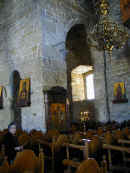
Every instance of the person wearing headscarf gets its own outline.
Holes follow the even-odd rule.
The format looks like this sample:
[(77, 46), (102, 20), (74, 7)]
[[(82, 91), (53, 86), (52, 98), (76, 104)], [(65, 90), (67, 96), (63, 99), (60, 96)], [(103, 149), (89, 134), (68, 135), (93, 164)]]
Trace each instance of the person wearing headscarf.
[(11, 164), (15, 158), (17, 152), (23, 149), (23, 147), (21, 146), (19, 146), (18, 139), (16, 135), (16, 124), (13, 122), (9, 124), (8, 127), (8, 131), (4, 136), (3, 140), (3, 144), (5, 149), (5, 155), (7, 156), (9, 164)]

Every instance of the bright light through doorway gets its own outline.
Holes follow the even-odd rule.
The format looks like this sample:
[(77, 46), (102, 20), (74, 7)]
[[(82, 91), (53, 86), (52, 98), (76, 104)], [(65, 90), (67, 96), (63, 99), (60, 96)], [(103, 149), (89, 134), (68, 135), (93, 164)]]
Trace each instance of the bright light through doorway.
[(92, 100), (90, 99), (95, 99), (94, 86), (94, 75), (92, 74), (90, 74), (86, 76), (86, 85), (87, 95), (87, 99)]

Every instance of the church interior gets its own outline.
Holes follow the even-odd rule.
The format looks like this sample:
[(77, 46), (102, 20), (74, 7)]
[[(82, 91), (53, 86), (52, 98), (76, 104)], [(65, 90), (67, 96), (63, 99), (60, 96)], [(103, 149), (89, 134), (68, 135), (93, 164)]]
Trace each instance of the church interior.
[(66, 173), (130, 173), (130, 167), (130, 76), (130, 0), (0, 0), (0, 72), (0, 169), (0, 173), (55, 173), (59, 171)]

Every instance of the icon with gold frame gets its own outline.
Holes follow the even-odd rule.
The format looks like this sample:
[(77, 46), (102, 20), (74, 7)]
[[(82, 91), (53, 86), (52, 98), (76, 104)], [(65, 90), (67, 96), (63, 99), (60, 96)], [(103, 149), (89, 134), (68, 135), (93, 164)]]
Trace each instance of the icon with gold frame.
[(19, 107), (31, 106), (29, 105), (31, 104), (30, 97), (30, 79), (28, 78), (26, 79), (24, 79), (20, 80), (19, 88), (17, 100), (17, 104), (15, 104)]
[(128, 100), (126, 96), (126, 92), (125, 83), (123, 82), (118, 82), (114, 84), (114, 92), (113, 90), (114, 94), (113, 92), (114, 98), (113, 103), (124, 103), (128, 102)]

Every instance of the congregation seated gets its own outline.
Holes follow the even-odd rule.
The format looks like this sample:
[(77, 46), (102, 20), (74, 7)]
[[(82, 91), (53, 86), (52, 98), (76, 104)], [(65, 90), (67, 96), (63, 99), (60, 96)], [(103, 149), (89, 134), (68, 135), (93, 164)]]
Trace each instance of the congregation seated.
[[(96, 159), (97, 163), (101, 166), (101, 161), (104, 154), (108, 157), (106, 150), (104, 152), (103, 145), (103, 144), (107, 144), (120, 146), (122, 145), (118, 142), (120, 138), (121, 139), (129, 140), (130, 131), (128, 126), (129, 122), (119, 123), (112, 121), (114, 122), (102, 123), (98, 123), (99, 126), (93, 127), (92, 129), (92, 124), (96, 124), (96, 121), (95, 123), (91, 122), (91, 129), (86, 130), (86, 135), (81, 133), (80, 131), (79, 124), (74, 122), (71, 123), (71, 126), (69, 131), (68, 129), (68, 133), (62, 134), (58, 131), (56, 129), (52, 130), (48, 130), (46, 134), (43, 134), (42, 131), (34, 130), (30, 131), (32, 132), (18, 131), (16, 134), (16, 127), (15, 127), (11, 130), (10, 125), (7, 132), (7, 130), (6, 129), (6, 134), (1, 132), (0, 135), (4, 145), (5, 145), (5, 154), (8, 158), (5, 163), (4, 160), (1, 160), (1, 166), (9, 161), (9, 165), (16, 165), (15, 155), (17, 159), (20, 157), (16, 156), (16, 153), (19, 152), (22, 147), (19, 147), (19, 144), (22, 145), (26, 146), (29, 150), (33, 151), (36, 156), (37, 157), (39, 153), (39, 144), (41, 148), (42, 147), (45, 154), (45, 156), (49, 156), (50, 157), (45, 157), (45, 168), (48, 163), (48, 168), (52, 167), (51, 163), (52, 159), (55, 162), (55, 166), (54, 168), (57, 172), (60, 168), (63, 172), (64, 170), (64, 166), (62, 165), (62, 161), (67, 157), (66, 152), (66, 148), (64, 144), (70, 144), (71, 146), (75, 145), (83, 147), (84, 143), (81, 143), (82, 139), (86, 138), (90, 140), (89, 145), (88, 143), (89, 155), (90, 156)], [(84, 160), (83, 153), (80, 149), (72, 148), (73, 147), (69, 148), (70, 159), (79, 160), (77, 161), (81, 162)], [(117, 159), (118, 163), (122, 162), (122, 153), (119, 153), (119, 151), (113, 152), (112, 150), (112, 159), (115, 159), (115, 157), (121, 157), (121, 159)], [(29, 161), (29, 157), (26, 157), (28, 152), (26, 151), (23, 155), (19, 153), (17, 154), (20, 154), (21, 159), (25, 157)], [(10, 140), (12, 149), (9, 153), (6, 151), (9, 151), (9, 147), (7, 144), (8, 139)], [(12, 136), (10, 138), (10, 132)], [(51, 158), (50, 162), (48, 158)], [(31, 170), (31, 167), (27, 168)], [(17, 137), (14, 135), (17, 134)], [(13, 133), (12, 135), (12, 131), (13, 129)], [(13, 143), (13, 148), (12, 146)], [(31, 151), (30, 154), (32, 153)]]

